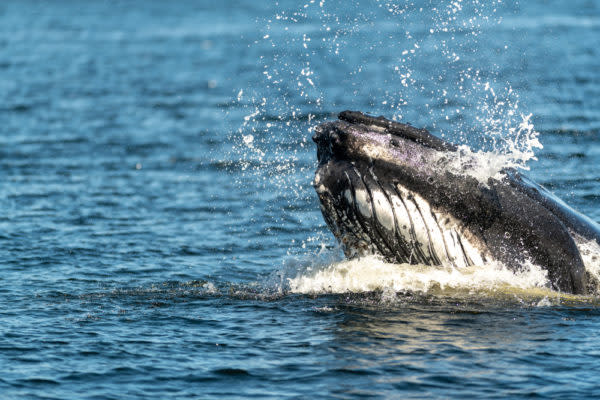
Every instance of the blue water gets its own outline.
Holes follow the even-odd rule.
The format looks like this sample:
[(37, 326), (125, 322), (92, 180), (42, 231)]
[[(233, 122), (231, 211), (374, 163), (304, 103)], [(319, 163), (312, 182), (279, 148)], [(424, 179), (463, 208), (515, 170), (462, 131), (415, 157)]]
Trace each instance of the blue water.
[(340, 254), (324, 224), (310, 183), (317, 160), (309, 128), (346, 108), (393, 116), (464, 142), (490, 147), (485, 130), (495, 126), (512, 127), (529, 113), (543, 145), (528, 174), (598, 222), (600, 216), (600, 4), (592, 1), (498, 3), (463, 0), (455, 12), (447, 3), (355, 2), (339, 4), (284, 1), (278, 3), (182, 1), (62, 1), (4, 0), (0, 7), (0, 398), (88, 399), (239, 398), (324, 398), (497, 397), (580, 398), (598, 396), (600, 309), (595, 297), (544, 302), (511, 294), (498, 297), (402, 292), (383, 302), (380, 292), (302, 295), (291, 293), (285, 279), (309, 259)]

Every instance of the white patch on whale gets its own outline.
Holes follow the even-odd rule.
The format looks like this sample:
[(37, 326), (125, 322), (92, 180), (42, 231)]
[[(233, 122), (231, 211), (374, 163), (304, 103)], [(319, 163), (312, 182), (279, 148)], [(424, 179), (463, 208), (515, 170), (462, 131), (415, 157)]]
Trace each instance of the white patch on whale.
[(327, 192), (327, 188), (323, 185), (322, 184), (320, 185), (315, 187), (315, 189), (318, 194), (322, 194), (326, 192)]
[[(413, 241), (411, 234), (411, 226), (412, 226), (408, 212), (406, 208), (400, 198), (396, 194), (391, 194), (389, 197), (392, 205), (395, 217), (395, 223), (397, 231), (399, 236), (403, 238), (405, 242), (411, 244)], [(414, 259), (414, 250), (411, 245), (411, 253), (409, 263), (412, 263)]]
[(393, 232), (395, 227), (394, 220), (394, 215), (391, 206), (383, 192), (376, 190), (372, 190), (373, 205), (374, 207), (375, 215), (380, 224), (388, 230)]
[(322, 194), (328, 191), (327, 187), (322, 184), (320, 174), (316, 173), (314, 178), (312, 184), (318, 194)]
[(366, 190), (362, 189), (355, 188), (355, 201), (359, 211), (364, 217), (368, 218), (372, 218), (372, 212), (369, 199)]
[(418, 207), (421, 215), (424, 221), (429, 234), (428, 238), (431, 251), (436, 255), (439, 261), (443, 264), (447, 263), (449, 261), (453, 262), (451, 255), (448, 254), (444, 232), (441, 231), (433, 217), (429, 204), (420, 196), (415, 193), (412, 193), (413, 200)]
[(351, 189), (347, 189), (345, 190), (344, 191), (344, 197), (346, 200), (348, 205), (349, 205), (353, 204), (354, 200), (354, 199), (350, 190)]
[(429, 237), (425, 223), (417, 208), (416, 204), (411, 200), (413, 197), (413, 193), (407, 190), (401, 185), (397, 185), (397, 189), (401, 196), (407, 212), (410, 218), (411, 226), (414, 232), (416, 242), (413, 246), (418, 246), (427, 259), (431, 259), (432, 257), (429, 245)]
[[(431, 208), (428, 202), (418, 194), (400, 185), (396, 185), (399, 192), (405, 202), (394, 196), (390, 196), (396, 215), (396, 226), (401, 227), (409, 226), (411, 222), (419, 245), (423, 252), (427, 256), (434, 252), (438, 259), (444, 264), (450, 262), (457, 267), (463, 268), (472, 265), (484, 265), (485, 261), (492, 261), (484, 244), (479, 242), (476, 236), (466, 229), (462, 223), (450, 215)], [(410, 244), (410, 237), (406, 229), (398, 231)], [(600, 277), (600, 265), (598, 271)]]
[(462, 245), (461, 250), (466, 258), (466, 262), (470, 265), (484, 265), (484, 258), (489, 261), (491, 257), (484, 244), (479, 242), (478, 238), (465, 228), (461, 222), (448, 214), (433, 211), (442, 230), (452, 231), (460, 241), (458, 246)]

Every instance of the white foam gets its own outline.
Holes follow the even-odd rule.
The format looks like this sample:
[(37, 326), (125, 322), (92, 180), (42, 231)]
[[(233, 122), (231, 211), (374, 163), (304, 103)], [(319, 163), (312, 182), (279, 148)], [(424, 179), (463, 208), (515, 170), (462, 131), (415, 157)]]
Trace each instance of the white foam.
[(520, 272), (512, 272), (500, 264), (494, 263), (458, 269), (448, 266), (433, 266), (402, 264), (389, 264), (374, 256), (357, 259), (335, 262), (318, 267), (313, 267), (299, 272), (294, 278), (288, 278), (289, 290), (294, 293), (312, 294), (331, 293), (355, 293), (375, 291), (392, 292), (410, 291), (426, 293), (432, 291), (446, 290), (483, 291), (491, 291), (509, 287), (521, 289), (545, 288), (548, 284), (547, 272), (541, 268), (533, 265), (524, 265)]
[(454, 174), (472, 176), (485, 185), (489, 178), (502, 179), (504, 169), (509, 168), (529, 170), (527, 163), (531, 160), (537, 160), (534, 150), (544, 148), (538, 138), (539, 134), (530, 121), (531, 115), (522, 116), (522, 120), (517, 128), (508, 128), (509, 133), (505, 134), (502, 130), (485, 132), (484, 137), (492, 137), (495, 144), (492, 151), (474, 151), (467, 145), (458, 146), (458, 150), (453, 157), (449, 158), (447, 153), (439, 153), (439, 159), (447, 161), (439, 164)]

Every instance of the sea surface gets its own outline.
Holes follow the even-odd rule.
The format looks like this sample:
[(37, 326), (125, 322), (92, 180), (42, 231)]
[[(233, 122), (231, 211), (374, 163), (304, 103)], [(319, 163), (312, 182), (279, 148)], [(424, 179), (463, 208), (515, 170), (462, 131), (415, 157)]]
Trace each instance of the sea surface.
[(465, 273), (387, 265), (374, 259), (346, 262), (322, 218), (311, 181), (317, 163), (311, 128), (346, 109), (382, 114), (488, 152), (489, 159), (507, 153), (529, 176), (593, 219), (600, 222), (600, 2), (586, 0), (556, 1), (319, 1), (68, 1), (3, 0), (0, 4), (0, 399), (406, 398), (589, 398), (598, 396), (600, 385), (600, 296), (566, 296), (543, 288), (530, 276), (496, 276), (494, 271)]

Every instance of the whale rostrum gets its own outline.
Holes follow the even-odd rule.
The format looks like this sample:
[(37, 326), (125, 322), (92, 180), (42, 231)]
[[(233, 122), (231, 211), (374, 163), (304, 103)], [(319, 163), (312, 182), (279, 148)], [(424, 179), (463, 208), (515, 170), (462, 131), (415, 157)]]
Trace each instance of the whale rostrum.
[(486, 182), (450, 167), (459, 157), (457, 146), (433, 135), (426, 130), (353, 111), (343, 111), (337, 121), (323, 123), (315, 128), (313, 139), (317, 145), (318, 165), (313, 183), (319, 198), (322, 213), (327, 224), (349, 258), (371, 254), (381, 255), (387, 262), (433, 265), (450, 265), (459, 268), (499, 261), (516, 272), (529, 262), (546, 269), (552, 289), (575, 294), (587, 294), (596, 284), (587, 272), (578, 246), (582, 240), (600, 242), (600, 228), (594, 221), (574, 210), (541, 186), (511, 168), (504, 169), (499, 177), (489, 177)]

